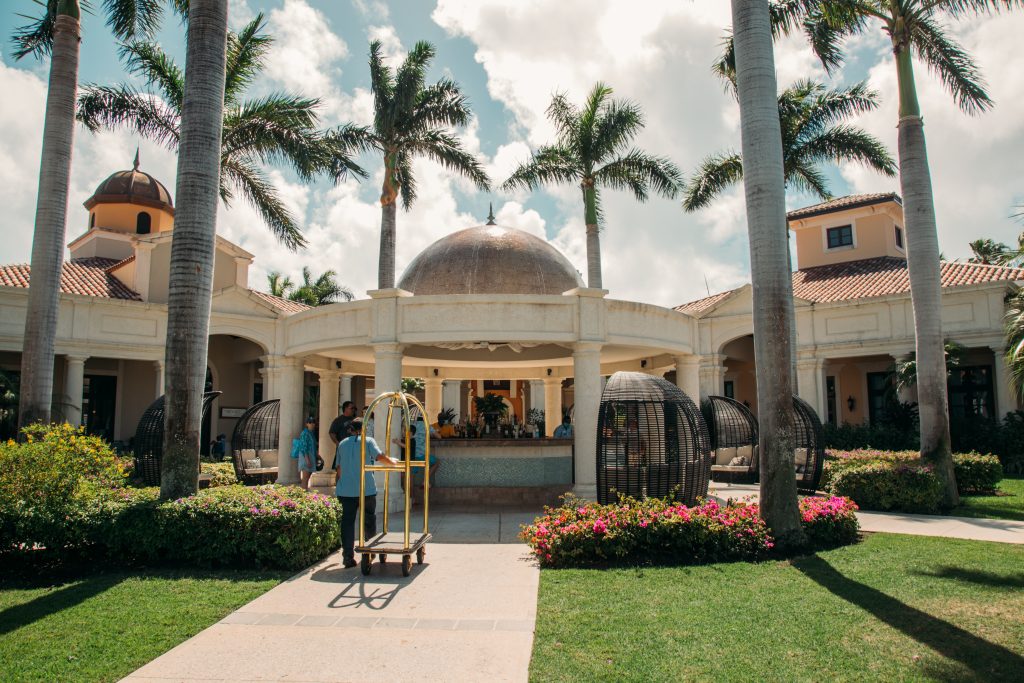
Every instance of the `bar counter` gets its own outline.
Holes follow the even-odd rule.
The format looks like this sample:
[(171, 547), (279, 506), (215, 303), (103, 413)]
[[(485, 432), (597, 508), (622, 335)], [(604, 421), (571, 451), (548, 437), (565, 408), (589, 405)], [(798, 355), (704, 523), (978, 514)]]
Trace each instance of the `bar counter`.
[(431, 455), (437, 458), (439, 465), (434, 481), (435, 487), (518, 487), (571, 485), (573, 469), (573, 439), (534, 438), (513, 439), (486, 438), (480, 439), (456, 438), (443, 439), (431, 438)]

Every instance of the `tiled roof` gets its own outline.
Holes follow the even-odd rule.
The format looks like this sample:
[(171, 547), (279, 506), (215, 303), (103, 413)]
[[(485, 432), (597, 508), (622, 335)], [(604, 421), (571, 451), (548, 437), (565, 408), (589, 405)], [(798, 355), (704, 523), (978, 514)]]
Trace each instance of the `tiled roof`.
[(833, 199), (825, 202), (787, 212), (787, 220), (792, 220), (877, 204), (893, 201), (902, 204), (901, 198), (895, 193), (876, 193), (872, 194), (862, 194), (850, 195)]
[(116, 262), (112, 265), (106, 268), (106, 272), (111, 273), (128, 264), (134, 262), (136, 258), (135, 253), (126, 258)]
[[(845, 301), (910, 293), (910, 286), (906, 260), (894, 257), (879, 257), (797, 270), (793, 274), (793, 290), (796, 298), (817, 303)], [(956, 262), (941, 262), (941, 282), (943, 288), (961, 287), (992, 282), (1024, 281), (1024, 268), (1015, 268)], [(705, 312), (727, 298), (734, 290), (730, 290), (678, 306), (675, 310), (695, 315)]]
[(732, 295), (735, 290), (728, 290), (704, 298), (677, 306), (675, 310), (696, 315), (715, 306), (722, 301)]
[(255, 290), (251, 290), (252, 294), (256, 296), (272, 306), (286, 313), (296, 313), (310, 309), (308, 305), (298, 302), (293, 301), (272, 295), (268, 293)]
[[(108, 272), (109, 268), (121, 262), (115, 259), (91, 257), (64, 262), (60, 284), (61, 293), (119, 299), (141, 301), (140, 295), (129, 288), (122, 282)], [(30, 266), (26, 264), (0, 265), (0, 286), (28, 287), (30, 279)]]

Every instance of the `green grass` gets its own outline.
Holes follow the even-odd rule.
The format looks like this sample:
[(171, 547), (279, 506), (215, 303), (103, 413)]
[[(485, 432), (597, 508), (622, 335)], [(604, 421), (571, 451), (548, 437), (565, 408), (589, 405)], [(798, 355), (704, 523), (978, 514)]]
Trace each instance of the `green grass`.
[(1024, 546), (876, 533), (857, 545), (783, 562), (720, 564), (700, 567), (542, 571), (536, 632), (530, 674), (531, 681), (634, 681), (689, 680), (782, 681), (864, 680), (1020, 681), (1024, 666)]
[(169, 570), (99, 573), (57, 581), (33, 580), (0, 580), (0, 681), (116, 681), (265, 592), (288, 575), (282, 572)]
[(998, 486), (997, 495), (989, 496), (966, 496), (961, 498), (961, 505), (953, 510), (950, 514), (956, 516), (978, 518), (991, 518), (1024, 521), (1024, 478), (1004, 478)]

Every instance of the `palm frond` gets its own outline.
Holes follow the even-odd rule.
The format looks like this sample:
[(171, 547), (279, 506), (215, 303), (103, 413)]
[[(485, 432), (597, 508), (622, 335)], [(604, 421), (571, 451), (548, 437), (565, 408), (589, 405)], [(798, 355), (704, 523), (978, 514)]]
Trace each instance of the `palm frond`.
[(825, 70), (827, 74), (831, 75), (841, 69), (844, 63), (843, 42), (847, 35), (856, 30), (848, 24), (838, 26), (823, 15), (818, 9), (805, 15), (802, 25), (802, 29), (808, 43)]
[(171, 150), (176, 150), (179, 142), (180, 116), (158, 98), (140, 93), (129, 86), (111, 87), (88, 85), (83, 88), (78, 100), (76, 118), (93, 133), (103, 129), (128, 129)]
[(554, 124), (558, 139), (563, 145), (576, 138), (580, 117), (580, 113), (577, 107), (568, 101), (565, 93), (555, 93), (546, 111), (547, 118)]
[(468, 123), (471, 115), (467, 100), (456, 83), (448, 79), (443, 79), (421, 90), (418, 95), (406, 123), (401, 127), (410, 132), (416, 132), (439, 126), (462, 126)]
[(608, 163), (594, 173), (594, 177), (599, 186), (614, 189), (630, 189), (639, 201), (646, 201), (649, 188), (663, 196), (670, 199), (675, 198), (683, 182), (682, 174), (676, 165), (667, 158), (653, 156), (639, 150), (633, 149), (627, 154)]
[(327, 131), (323, 135), (323, 142), (329, 151), (331, 158), (331, 166), (330, 173), (336, 183), (342, 181), (350, 174), (354, 175), (358, 178), (364, 179), (368, 177), (368, 172), (355, 162), (354, 156), (364, 152), (376, 149), (374, 136), (368, 127), (351, 124), (346, 124)]
[(1024, 400), (1024, 290), (1018, 290), (1009, 300), (1009, 304), (1004, 319), (1004, 331), (1006, 347), (1005, 356), (1005, 361), (1009, 369), (1010, 382), (1019, 397)]
[(423, 89), (427, 69), (436, 52), (435, 48), (427, 41), (418, 41), (409, 52), (405, 59), (395, 72), (395, 85), (392, 105), (396, 112), (407, 115), (411, 113)]
[(107, 25), (116, 38), (123, 41), (150, 38), (155, 34), (160, 25), (163, 15), (164, 4), (163, 0), (104, 0), (103, 4), (105, 13), (107, 17)]
[(291, 213), (281, 200), (274, 186), (255, 165), (232, 158), (222, 159), (222, 168), (226, 181), (235, 187), (260, 214), (264, 221), (281, 244), (290, 250), (295, 251), (306, 245), (306, 241), (300, 229)]
[(569, 149), (559, 146), (546, 146), (537, 150), (530, 161), (520, 164), (512, 174), (500, 187), (505, 191), (512, 191), (516, 189), (535, 189), (541, 185), (551, 185), (578, 182), (583, 175), (579, 160)]
[(289, 277), (283, 275), (278, 271), (269, 271), (267, 275), (269, 293), (275, 296), (283, 298), (287, 296), (294, 286)]
[(315, 110), (319, 101), (278, 93), (274, 93), (260, 99), (246, 102), (225, 112), (222, 148), (224, 155), (258, 159), (263, 163), (288, 163), (305, 182), (320, 174), (333, 170), (332, 152), (324, 144), (324, 138), (315, 127), (320, 122)]
[(380, 135), (389, 135), (393, 127), (392, 123), (395, 117), (393, 110), (392, 101), (394, 97), (394, 79), (391, 69), (383, 63), (380, 40), (370, 42), (369, 64), (371, 79), (371, 91), (374, 97), (374, 128)]
[(398, 154), (397, 158), (395, 175), (400, 187), (400, 194), (402, 201), (403, 208), (408, 211), (417, 198), (417, 186), (415, 178), (412, 172), (412, 157), (409, 150), (404, 150)]
[(593, 152), (595, 161), (607, 155), (613, 154), (625, 148), (640, 129), (644, 128), (644, 118), (641, 110), (637, 104), (629, 101), (613, 101), (605, 105), (596, 123), (593, 140)]
[(814, 100), (808, 103), (808, 112), (807, 121), (813, 127), (819, 130), (850, 118), (854, 116), (872, 111), (878, 107), (878, 92), (869, 88), (865, 80), (845, 88), (826, 89), (822, 84), (815, 84), (819, 87), (810, 91)]
[(943, 83), (953, 96), (958, 105), (965, 113), (974, 114), (984, 112), (994, 105), (985, 88), (985, 83), (973, 58), (957, 43), (947, 37), (942, 27), (929, 18), (919, 17), (912, 25), (911, 41), (914, 48), (932, 72), (937, 74)]
[(580, 112), (579, 119), (576, 129), (575, 145), (581, 159), (585, 161), (590, 157), (595, 150), (594, 140), (597, 133), (597, 125), (604, 108), (604, 102), (612, 94), (613, 90), (602, 82), (597, 82), (588, 95), (585, 103)]
[(822, 172), (811, 163), (804, 162), (793, 166), (786, 174), (786, 183), (800, 191), (806, 192), (815, 195), (824, 201), (831, 199), (832, 195), (828, 188), (827, 180)]
[(994, 13), (1003, 10), (1024, 9), (1024, 0), (942, 0), (938, 3), (934, 3), (937, 7), (955, 18), (962, 18), (966, 16), (971, 16), (981, 13)]
[(184, 89), (184, 73), (166, 53), (155, 43), (136, 41), (121, 45), (118, 56), (125, 62), (126, 71), (145, 79), (148, 83), (157, 87), (165, 100), (177, 111), (181, 111)]
[(683, 206), (686, 211), (690, 212), (707, 207), (720, 194), (731, 186), (741, 181), (743, 176), (742, 163), (740, 155), (734, 152), (727, 152), (722, 154), (711, 156), (703, 160), (697, 172), (691, 177), (684, 190)]
[(273, 42), (273, 37), (260, 33), (266, 26), (263, 13), (258, 13), (255, 18), (248, 23), (236, 34), (229, 31), (226, 56), (225, 103), (234, 103), (253, 81), (262, 69), (265, 56)]
[(51, 54), (53, 33), (57, 11), (57, 0), (32, 0), (42, 7), (41, 15), (35, 17), (23, 14), (16, 15), (28, 22), (14, 30), (11, 40), (14, 46), (13, 55), (16, 61), (30, 55), (40, 58)]
[(478, 158), (464, 150), (460, 141), (456, 137), (438, 129), (434, 129), (422, 133), (406, 141), (403, 147), (410, 152), (426, 156), (450, 171), (453, 171), (469, 179), (481, 190), (488, 190), (490, 186), (490, 180)]

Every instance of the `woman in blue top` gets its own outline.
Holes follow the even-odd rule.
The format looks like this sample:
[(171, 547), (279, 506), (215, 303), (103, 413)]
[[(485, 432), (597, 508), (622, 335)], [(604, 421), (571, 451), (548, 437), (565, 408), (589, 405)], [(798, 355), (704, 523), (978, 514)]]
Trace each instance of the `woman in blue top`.
[[(356, 522), (359, 513), (360, 497), (360, 481), (361, 433), (363, 424), (361, 419), (357, 418), (348, 423), (350, 436), (342, 440), (337, 447), (335, 459), (336, 473), (335, 472), (336, 494), (342, 509), (341, 529), (343, 560), (343, 567), (348, 568), (358, 565), (354, 557), (354, 549)], [(364, 483), (364, 499), (366, 508), (364, 515), (364, 534), (367, 540), (376, 535), (376, 486), (371, 472), (366, 472)], [(384, 455), (372, 437), (367, 437), (365, 447), (366, 465), (371, 465), (377, 461), (395, 465), (397, 461)]]
[(299, 437), (300, 445), (298, 459), (298, 464), (300, 476), (300, 486), (304, 489), (308, 490), (311, 476), (316, 470), (317, 449), (317, 441), (314, 434), (316, 426), (316, 422), (314, 417), (310, 416), (306, 421), (304, 428)]

